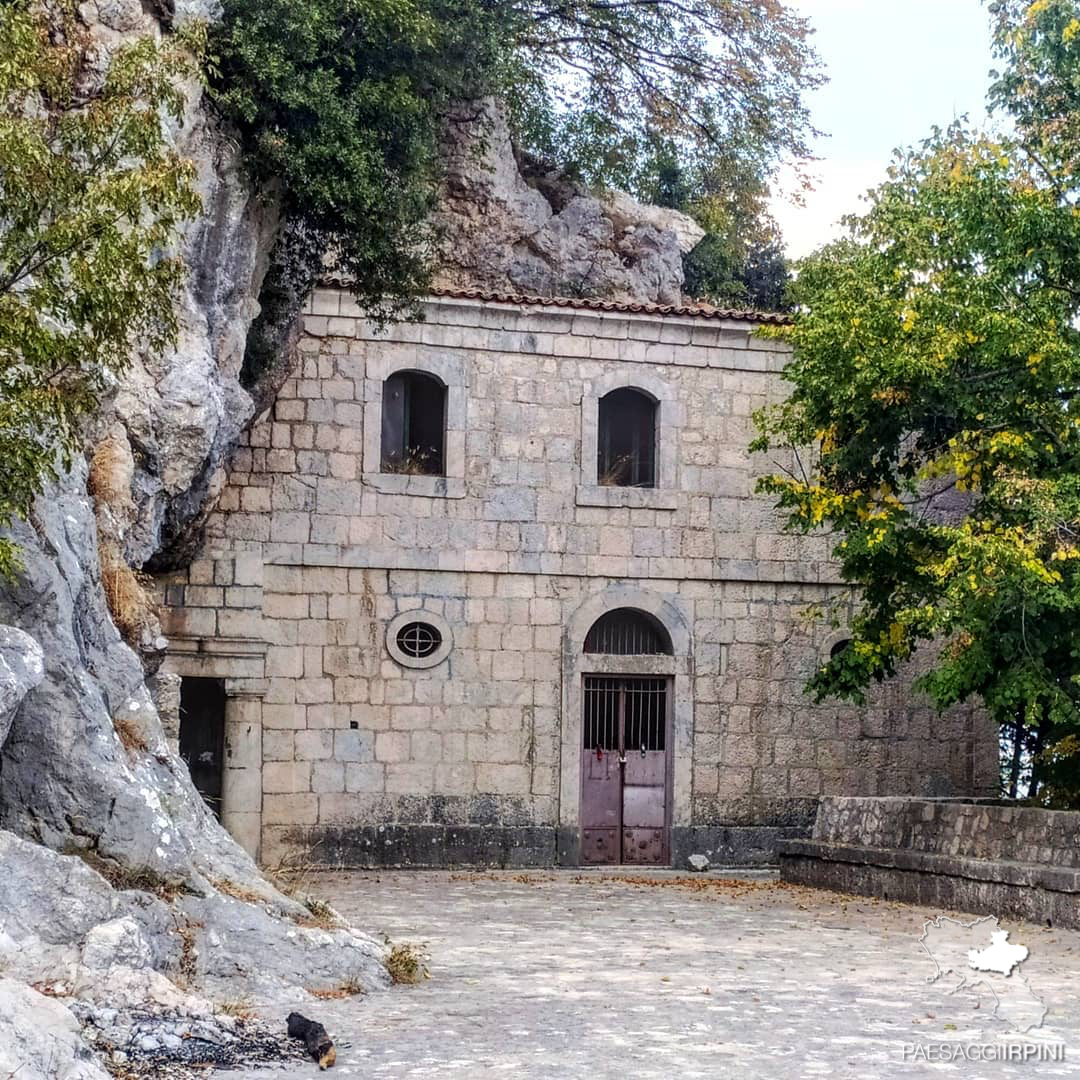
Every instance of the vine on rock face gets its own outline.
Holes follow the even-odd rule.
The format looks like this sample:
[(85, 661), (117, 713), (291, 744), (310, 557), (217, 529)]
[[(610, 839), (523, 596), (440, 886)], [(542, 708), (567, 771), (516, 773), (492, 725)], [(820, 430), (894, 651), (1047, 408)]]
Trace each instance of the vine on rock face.
[[(81, 447), (80, 422), (114, 383), (136, 347), (155, 352), (170, 344), (176, 329), (173, 300), (184, 266), (171, 252), (179, 222), (197, 213), (200, 203), (193, 186), (193, 168), (170, 148), (163, 135), (162, 115), (180, 119), (184, 102), (181, 81), (194, 71), (189, 38), (174, 38), (162, 45), (143, 38), (117, 51), (93, 89), (87, 91), (89, 47), (71, 6), (52, 7), (49, 17), (25, 0), (0, 5), (0, 283), (0, 509), (0, 527), (28, 514), (35, 499)], [(0, 574), (11, 577), (19, 567), (17, 550), (9, 538), (0, 537)]]

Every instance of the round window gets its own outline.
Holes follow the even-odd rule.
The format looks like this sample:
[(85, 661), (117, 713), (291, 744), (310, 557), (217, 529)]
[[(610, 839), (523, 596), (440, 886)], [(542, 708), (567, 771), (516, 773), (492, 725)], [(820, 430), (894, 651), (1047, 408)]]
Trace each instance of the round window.
[(424, 622), (410, 622), (399, 629), (396, 636), (396, 641), (399, 649), (407, 656), (419, 659), (426, 658), (435, 653), (442, 643), (442, 636), (439, 630), (434, 625)]
[(452, 644), (452, 631), (445, 619), (438, 613), (418, 608), (412, 608), (400, 613), (391, 620), (386, 629), (386, 647), (392, 659), (402, 666), (412, 668), (431, 668), (443, 662), (449, 655)]

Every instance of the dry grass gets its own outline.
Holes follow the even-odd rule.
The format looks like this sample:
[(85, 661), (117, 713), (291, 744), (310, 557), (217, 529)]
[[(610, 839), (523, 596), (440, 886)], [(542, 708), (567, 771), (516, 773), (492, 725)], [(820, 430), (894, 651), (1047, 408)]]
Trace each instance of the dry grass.
[(310, 995), (320, 1000), (336, 1000), (365, 994), (366, 990), (362, 983), (356, 979), (349, 979), (336, 987), (306, 990)]
[(299, 917), (294, 920), (299, 926), (329, 930), (341, 928), (347, 924), (330, 904), (316, 897), (310, 896), (304, 896), (299, 898), (310, 913), (310, 917)]
[(211, 882), (215, 889), (223, 894), (247, 903), (256, 904), (263, 904), (267, 903), (267, 898), (251, 888), (245, 887), (226, 879), (218, 879)]
[(314, 870), (314, 865), (307, 853), (307, 848), (301, 848), (298, 852), (282, 855), (276, 865), (264, 868), (264, 873), (278, 890), (285, 896), (296, 899), (303, 899), (307, 883)]
[(130, 448), (123, 432), (113, 432), (98, 445), (90, 461), (88, 480), (88, 490), (95, 500), (117, 510), (127, 509), (132, 505), (131, 488), (134, 466)]
[(138, 724), (125, 714), (121, 713), (112, 718), (114, 727), (122, 745), (131, 753), (149, 751), (149, 744)]
[(311, 858), (311, 849), (305, 847), (297, 853), (283, 856), (274, 867), (265, 869), (264, 873), (282, 894), (301, 903), (309, 911), (309, 916), (293, 916), (293, 922), (302, 927), (331, 930), (343, 927), (346, 923), (330, 904), (311, 894), (309, 888), (312, 876), (317, 870)]
[(103, 589), (114, 621), (128, 644), (136, 645), (144, 627), (155, 611), (156, 606), (148, 587), (150, 579), (127, 565), (116, 537), (116, 531), (134, 509), (131, 491), (134, 463), (126, 436), (122, 430), (113, 432), (97, 446), (89, 464), (88, 488), (98, 508), (99, 558)]
[(633, 459), (627, 455), (622, 455), (611, 459), (603, 470), (598, 473), (598, 486), (625, 486), (625, 477), (628, 473)]
[(645, 482), (629, 483), (629, 478), (638, 458), (634, 455), (621, 455), (610, 460), (605, 469), (599, 472), (597, 480), (599, 486), (612, 486), (641, 488), (652, 486)]
[(249, 998), (237, 998), (224, 1000), (215, 1004), (215, 1011), (219, 1014), (245, 1020), (256, 1019), (256, 1013)]
[(384, 458), (380, 465), (380, 471), (384, 473), (410, 475), (438, 475), (435, 465), (433, 453), (417, 448), (410, 448), (401, 458)]
[(400, 943), (393, 945), (384, 964), (394, 983), (412, 985), (431, 977), (426, 963), (427, 957), (422, 947), (411, 943)]
[(204, 923), (187, 920), (178, 922), (177, 931), (181, 939), (181, 954), (179, 965), (178, 981), (185, 986), (190, 986), (197, 975), (197, 950), (195, 942), (196, 931), (203, 927)]
[(119, 866), (115, 863), (105, 859), (93, 851), (77, 848), (70, 848), (64, 853), (75, 855), (108, 881), (113, 888), (120, 891), (132, 890), (152, 893), (167, 902), (174, 900), (185, 890), (181, 882), (169, 880), (147, 868), (132, 869)]
[(156, 611), (156, 604), (149, 587), (151, 583), (150, 576), (135, 572), (125, 561), (116, 542), (104, 536), (99, 540), (99, 559), (103, 589), (110, 612), (124, 639), (132, 646), (137, 646), (143, 628), (149, 619)]

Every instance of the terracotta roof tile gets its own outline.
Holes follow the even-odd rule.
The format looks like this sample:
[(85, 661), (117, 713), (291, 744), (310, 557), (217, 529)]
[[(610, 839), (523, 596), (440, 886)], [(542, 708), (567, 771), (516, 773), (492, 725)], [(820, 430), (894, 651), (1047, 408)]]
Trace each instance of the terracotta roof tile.
[(543, 297), (474, 289), (437, 287), (430, 290), (430, 295), (439, 298), (458, 299), (526, 306), (560, 307), (573, 309), (621, 313), (633, 313), (664, 316), (678, 316), (785, 325), (791, 322), (790, 315), (742, 309), (717, 308), (707, 304), (671, 305), (618, 301), (596, 298)]

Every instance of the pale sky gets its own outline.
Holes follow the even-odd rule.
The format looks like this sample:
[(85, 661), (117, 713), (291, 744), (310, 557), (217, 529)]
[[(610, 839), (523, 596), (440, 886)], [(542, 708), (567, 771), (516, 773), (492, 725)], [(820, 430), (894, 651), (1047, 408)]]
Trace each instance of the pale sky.
[(815, 186), (801, 209), (777, 197), (771, 206), (785, 236), (789, 256), (803, 256), (839, 233), (835, 223), (841, 215), (860, 209), (859, 196), (882, 179), (895, 147), (914, 144), (930, 134), (933, 124), (943, 126), (965, 113), (976, 123), (985, 123), (985, 95), (992, 61), (988, 17), (980, 0), (788, 0), (790, 5), (809, 18), (816, 31), (813, 38), (831, 81), (810, 97), (813, 125), (829, 134), (816, 143)]

